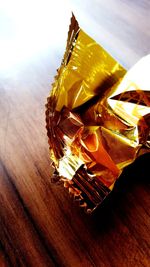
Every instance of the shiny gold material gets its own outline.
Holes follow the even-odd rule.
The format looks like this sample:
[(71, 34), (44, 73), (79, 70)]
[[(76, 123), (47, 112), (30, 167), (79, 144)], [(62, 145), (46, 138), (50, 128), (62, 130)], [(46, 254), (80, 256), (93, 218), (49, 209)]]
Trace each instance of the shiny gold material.
[(54, 82), (50, 96), (48, 100), (46, 114), (47, 131), (49, 139), (51, 158), (53, 161), (56, 169), (53, 176), (53, 180), (65, 180), (65, 185), (74, 196), (88, 212), (97, 207), (112, 189), (116, 180), (120, 175), (124, 167), (133, 162), (139, 154), (149, 152), (150, 114), (150, 79), (147, 81), (143, 74), (150, 65), (150, 57), (144, 58), (126, 74), (126, 70), (99, 45), (85, 33), (80, 28), (74, 16), (72, 16), (65, 55)]

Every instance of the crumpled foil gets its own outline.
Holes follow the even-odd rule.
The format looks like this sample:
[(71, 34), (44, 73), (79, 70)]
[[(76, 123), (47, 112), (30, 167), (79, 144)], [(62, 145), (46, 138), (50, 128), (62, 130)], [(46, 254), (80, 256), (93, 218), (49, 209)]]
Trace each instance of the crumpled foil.
[(63, 181), (69, 192), (74, 198), (79, 201), (79, 205), (84, 208), (86, 212), (91, 212), (99, 205), (112, 190), (116, 181), (126, 166), (130, 164), (140, 155), (149, 152), (150, 144), (150, 80), (148, 76), (148, 68), (150, 71), (150, 55), (141, 60), (128, 72), (97, 43), (82, 30), (79, 26), (73, 14), (71, 20), (71, 24), (69, 30), (66, 50), (60, 67), (57, 71), (50, 95), (47, 100), (46, 109), (46, 124), (47, 132), (50, 148), (50, 154), (55, 170), (51, 181)]

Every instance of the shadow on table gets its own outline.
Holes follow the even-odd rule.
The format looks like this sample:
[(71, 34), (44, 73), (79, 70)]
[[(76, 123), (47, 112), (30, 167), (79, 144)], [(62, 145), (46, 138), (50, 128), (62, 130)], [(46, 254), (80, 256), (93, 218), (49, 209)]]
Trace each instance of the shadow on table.
[(114, 224), (114, 218), (117, 214), (122, 216), (126, 216), (127, 210), (133, 209), (132, 204), (134, 200), (136, 206), (136, 202), (140, 200), (140, 205), (142, 202), (142, 197), (146, 190), (146, 196), (148, 196), (148, 186), (150, 183), (150, 154), (145, 154), (137, 159), (135, 162), (126, 168), (124, 170), (122, 174), (116, 183), (114, 189), (110, 194), (103, 202), (94, 212), (91, 216), (88, 216), (83, 218), (86, 222), (87, 227), (90, 228), (90, 232), (99, 233), (106, 230), (106, 231), (112, 228), (112, 224)]

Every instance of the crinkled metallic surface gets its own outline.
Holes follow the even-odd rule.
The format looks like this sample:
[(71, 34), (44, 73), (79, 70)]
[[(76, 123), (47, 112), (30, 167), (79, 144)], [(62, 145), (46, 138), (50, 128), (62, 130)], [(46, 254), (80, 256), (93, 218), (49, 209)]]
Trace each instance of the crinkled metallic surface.
[(134, 67), (128, 72), (97, 43), (79, 28), (79, 26), (74, 16), (72, 16), (68, 37), (66, 51), (53, 85), (46, 106), (46, 125), (50, 148), (50, 157), (54, 163), (55, 171), (53, 176), (53, 180), (63, 180), (65, 186), (74, 197), (87, 212), (89, 212), (96, 208), (111, 191), (117, 178), (119, 177), (124, 167), (131, 163), (141, 154), (149, 152), (150, 142), (149, 138), (150, 132), (150, 82), (145, 73), (150, 65), (150, 57), (145, 57)]

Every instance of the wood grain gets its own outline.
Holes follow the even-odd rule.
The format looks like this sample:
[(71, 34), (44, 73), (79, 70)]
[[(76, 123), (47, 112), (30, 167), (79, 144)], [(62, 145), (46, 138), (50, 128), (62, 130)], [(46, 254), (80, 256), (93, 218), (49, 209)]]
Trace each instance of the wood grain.
[(5, 253), (5, 251), (2, 246), (1, 244), (0, 246), (0, 266), (3, 267), (8, 267), (9, 266), (8, 259)]
[[(123, 175), (119, 179), (113, 192), (98, 210), (91, 216), (86, 215), (73, 203), (68, 194), (61, 186), (55, 186), (50, 183), (51, 171), (45, 125), (45, 104), (56, 69), (60, 63), (64, 48), (64, 39), (60, 36), (63, 40), (59, 44), (52, 40), (52, 44), (35, 55), (22, 61), (10, 68), (0, 70), (0, 177), (0, 266), (43, 266), (85, 267), (89, 266), (104, 267), (139, 267), (143, 266), (148, 267), (150, 260), (150, 195), (149, 168), (150, 156), (146, 155), (138, 159), (133, 165), (126, 169)], [(102, 1), (79, 1), (71, 0), (70, 4), (82, 27), (94, 37), (125, 66), (129, 67), (133, 64), (142, 56), (148, 53), (150, 49), (150, 23), (149, 19), (150, 9), (150, 2), (145, 0), (141, 1), (116, 0)], [(58, 19), (57, 14), (46, 35), (52, 34), (54, 24), (58, 21), (61, 33), (65, 36), (69, 26)], [(65, 17), (66, 5), (61, 11)], [(53, 4), (51, 4), (51, 13), (53, 10)], [(68, 23), (70, 14), (68, 11)]]

